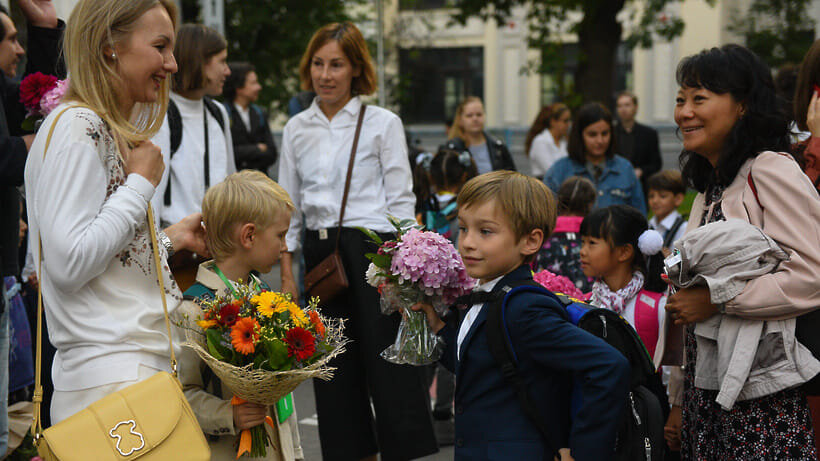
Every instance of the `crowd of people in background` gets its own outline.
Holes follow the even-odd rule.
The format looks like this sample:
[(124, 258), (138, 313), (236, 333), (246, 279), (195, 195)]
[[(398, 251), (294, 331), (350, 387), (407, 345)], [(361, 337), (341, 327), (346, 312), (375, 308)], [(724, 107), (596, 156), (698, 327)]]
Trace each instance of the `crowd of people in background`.
[[(678, 165), (663, 165), (657, 130), (637, 122), (638, 98), (629, 91), (574, 107), (557, 101), (540, 109), (524, 141), (530, 176), (517, 173), (510, 147), (488, 133), (484, 100), (468, 95), (455, 107), (446, 141), (432, 153), (410, 150), (400, 116), (367, 102), (377, 87), (376, 72), (361, 30), (349, 22), (324, 25), (307, 44), (297, 73), (302, 92), (291, 99), (280, 147), (274, 141), (267, 111), (257, 104), (265, 81), (250, 62), (232, 62), (226, 39), (207, 25), (177, 23), (177, 8), (172, 0), (79, 0), (66, 24), (47, 0), (17, 0), (27, 22), (28, 51), (25, 74), (71, 75), (63, 101), (34, 133), (23, 131), (17, 64), (24, 54), (8, 12), (0, 5), (0, 96), (0, 268), (4, 277), (0, 337), (0, 456), (22, 444), (32, 413), (34, 322), (38, 289), (45, 301), (43, 418), (46, 426), (60, 423), (102, 397), (170, 368), (162, 296), (173, 310), (191, 310), (187, 289), (224, 289), (221, 267), (232, 281), (269, 271), (281, 254), (281, 291), (305, 301), (299, 271), (308, 272), (333, 253), (339, 254), (351, 286), (321, 307), (326, 316), (346, 319), (347, 351), (333, 360), (333, 380), (313, 380), (322, 456), (326, 460), (413, 460), (454, 444), (457, 459), (592, 459), (612, 451), (619, 422), (627, 416), (628, 363), (604, 343), (553, 312), (552, 303), (529, 293), (511, 304), (510, 330), (525, 381), (550, 392), (535, 399), (553, 435), (547, 437), (523, 410), (484, 341), (471, 339), (486, 320), (484, 300), (452, 311), (444, 318), (419, 305), (448, 348), (441, 362), (428, 367), (396, 366), (378, 355), (394, 340), (401, 316), (380, 314), (380, 293), (364, 281), (373, 244), (356, 227), (368, 228), (387, 240), (394, 229), (387, 216), (410, 220), (451, 240), (484, 295), (544, 272), (565, 277), (585, 302), (617, 313), (633, 328), (657, 372), (645, 382), (662, 416), (655, 424), (665, 459), (816, 459), (820, 403), (804, 386), (820, 369), (820, 362), (801, 340), (800, 329), (820, 327), (810, 314), (820, 305), (820, 102), (820, 39), (813, 44), (794, 75), (790, 105), (783, 102), (767, 64), (741, 45), (723, 45), (685, 58), (678, 64), (674, 118), (683, 147)], [(225, 390), (196, 356), (180, 352), (180, 381), (217, 460), (233, 456), (228, 436), (263, 422), (275, 409), (250, 402), (232, 407)], [(667, 269), (721, 257), (716, 267), (747, 263), (740, 254), (720, 254), (728, 243), (710, 241), (724, 225), (753, 226), (789, 255), (769, 272), (709, 275), (709, 283), (670, 287)], [(304, 459), (295, 413), (267, 430), (280, 447), (268, 459)], [(156, 212), (162, 268), (153, 269), (148, 210)], [(229, 208), (236, 220), (222, 223), (220, 210)], [(677, 358), (669, 340), (676, 334), (682, 343)], [(159, 292), (155, 270), (160, 270), (166, 290)], [(745, 372), (726, 364), (742, 359)], [(276, 167), (278, 184), (267, 176)]]

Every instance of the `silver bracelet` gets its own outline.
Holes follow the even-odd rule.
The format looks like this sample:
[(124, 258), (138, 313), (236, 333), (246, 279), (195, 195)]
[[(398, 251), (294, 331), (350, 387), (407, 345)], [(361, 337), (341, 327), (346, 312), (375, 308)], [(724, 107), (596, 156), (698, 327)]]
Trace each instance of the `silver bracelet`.
[(174, 249), (172, 243), (170, 239), (164, 231), (159, 231), (158, 236), (158, 240), (165, 248), (167, 252), (167, 257), (170, 258), (174, 253)]

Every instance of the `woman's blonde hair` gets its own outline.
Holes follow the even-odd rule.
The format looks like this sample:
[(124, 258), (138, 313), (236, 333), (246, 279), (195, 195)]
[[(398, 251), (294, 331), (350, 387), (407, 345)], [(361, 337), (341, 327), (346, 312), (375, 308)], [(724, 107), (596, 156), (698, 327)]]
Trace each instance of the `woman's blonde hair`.
[(292, 212), (295, 208), (289, 194), (278, 184), (261, 172), (254, 170), (242, 170), (227, 177), (224, 181), (209, 188), (205, 195), (202, 205), (202, 216), (206, 231), (206, 243), (215, 260), (223, 260), (235, 252), (237, 242), (235, 234), (236, 227), (251, 222), (261, 229), (271, 226), (282, 213)]
[(157, 6), (163, 6), (170, 17), (175, 30), (177, 25), (177, 9), (173, 0), (80, 0), (73, 9), (66, 27), (63, 50), (69, 76), (69, 82), (65, 100), (75, 101), (87, 106), (107, 122), (115, 136), (130, 144), (135, 144), (152, 138), (161, 126), (167, 109), (170, 79), (166, 78), (161, 84), (158, 101), (151, 103), (137, 103), (130, 114), (122, 112), (117, 92), (122, 91), (122, 79), (115, 68), (107, 61), (104, 50), (125, 42), (133, 32), (136, 22), (147, 12)]
[(299, 70), (302, 90), (314, 91), (311, 75), (311, 61), (318, 50), (330, 41), (336, 41), (354, 68), (360, 70), (359, 76), (353, 77), (351, 84), (352, 96), (372, 94), (376, 89), (377, 80), (375, 71), (367, 45), (359, 29), (352, 22), (343, 22), (341, 23), (330, 23), (320, 28), (312, 37), (304, 54), (301, 59)]
[(474, 96), (467, 96), (457, 107), (450, 130), (448, 134), (449, 139), (459, 138), (466, 141), (464, 132), (460, 124), (460, 119), (463, 115), (466, 106), (471, 103), (477, 102), (483, 105), (481, 98)]

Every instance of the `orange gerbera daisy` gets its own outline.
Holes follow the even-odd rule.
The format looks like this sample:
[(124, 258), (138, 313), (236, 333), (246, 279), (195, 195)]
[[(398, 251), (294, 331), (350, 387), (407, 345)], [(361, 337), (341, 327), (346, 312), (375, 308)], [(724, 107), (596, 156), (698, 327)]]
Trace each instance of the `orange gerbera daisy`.
[(244, 355), (248, 355), (254, 353), (255, 349), (255, 344), (259, 339), (259, 324), (255, 319), (249, 318), (239, 318), (231, 329), (232, 344), (236, 351)]
[(317, 312), (315, 311), (309, 311), (309, 315), (310, 321), (313, 325), (316, 332), (320, 338), (323, 338), (325, 334), (325, 327), (322, 322)]

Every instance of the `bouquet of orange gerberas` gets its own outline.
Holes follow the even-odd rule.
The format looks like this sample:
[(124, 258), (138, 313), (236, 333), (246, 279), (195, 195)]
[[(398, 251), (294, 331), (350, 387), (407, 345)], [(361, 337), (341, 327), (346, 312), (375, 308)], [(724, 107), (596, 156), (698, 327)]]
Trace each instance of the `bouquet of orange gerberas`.
[[(276, 405), (278, 418), (282, 423), (293, 411), (291, 392), (303, 381), (310, 378), (331, 379), (334, 368), (328, 367), (328, 360), (343, 352), (346, 341), (342, 333), (343, 321), (322, 316), (318, 307), (319, 298), (311, 298), (305, 310), (293, 302), (290, 295), (261, 289), (257, 284), (251, 285), (241, 283), (230, 292), (213, 298), (196, 299), (201, 309), (201, 317), (186, 323), (186, 346), (193, 348), (229, 389), (234, 393), (233, 404), (248, 402), (266, 405)], [(241, 432), (237, 455), (264, 456), (270, 443), (263, 425)], [(268, 418), (267, 423), (275, 428), (272, 419)]]

